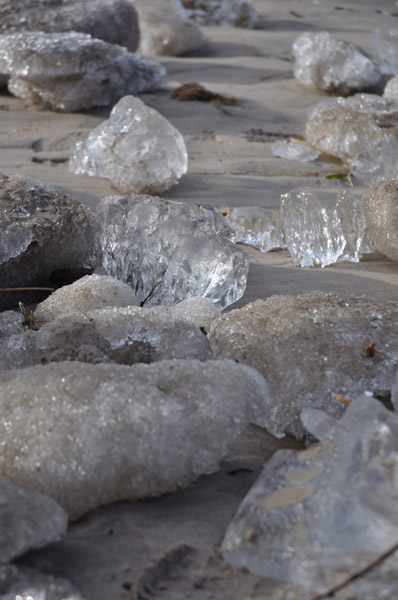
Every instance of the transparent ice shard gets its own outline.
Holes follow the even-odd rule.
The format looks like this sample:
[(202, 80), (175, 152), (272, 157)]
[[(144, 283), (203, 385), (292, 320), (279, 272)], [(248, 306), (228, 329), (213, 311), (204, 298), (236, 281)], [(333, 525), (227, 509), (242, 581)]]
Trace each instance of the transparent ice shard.
[(109, 119), (101, 123), (90, 133), (86, 139), (77, 141), (71, 149), (69, 168), (73, 173), (108, 178), (117, 190), (123, 193), (158, 193), (164, 191), (177, 184), (181, 177), (188, 171), (188, 155), (182, 134), (166, 119), (155, 110), (147, 106), (140, 100), (132, 96), (125, 96), (113, 107)]
[(373, 44), (373, 53), (376, 61), (382, 73), (387, 74), (394, 74), (398, 73), (398, 28), (391, 28), (384, 30), (375, 30), (373, 33), (372, 46)]
[(69, 581), (48, 574), (44, 574), (34, 569), (27, 567), (11, 565), (0, 566), (0, 596), (1, 600), (84, 600), (79, 594)]
[(381, 182), (366, 190), (363, 195), (362, 200), (362, 209), (365, 216), (369, 233), (373, 240), (375, 248), (384, 255), (397, 262), (398, 260), (398, 179), (388, 179)]
[(304, 86), (313, 86), (321, 90), (345, 96), (351, 93), (377, 86), (382, 80), (378, 69), (367, 56), (352, 44), (335, 39), (332, 35), (325, 31), (321, 31), (316, 33), (304, 32), (294, 41), (292, 50), (295, 60), (294, 75)]
[(310, 162), (315, 160), (321, 155), (320, 151), (305, 144), (292, 140), (278, 140), (272, 144), (271, 149), (274, 156), (291, 160), (298, 160), (306, 162)]
[(189, 16), (201, 25), (221, 25), (228, 26), (252, 28), (256, 25), (258, 18), (253, 6), (251, 0), (182, 0), (182, 4), (187, 10)]
[(398, 504), (396, 500), (396, 474), (398, 467), (398, 416), (382, 407), (375, 399), (360, 396), (349, 406), (344, 416), (321, 443), (301, 452), (279, 451), (267, 462), (261, 475), (244, 500), (228, 529), (222, 545), (224, 557), (234, 565), (247, 568), (258, 575), (275, 578), (295, 585), (290, 596), (294, 600), (324, 595), (373, 564), (398, 543)]
[(223, 214), (226, 214), (226, 219), (235, 232), (236, 236), (236, 241), (254, 246), (263, 252), (267, 252), (276, 249), (285, 247), (282, 229), (282, 222), (280, 216), (279, 211), (268, 209), (261, 207), (224, 207)]
[(348, 161), (350, 166), (350, 171), (357, 183), (368, 186), (372, 186), (384, 180), (391, 178), (398, 177), (398, 139), (386, 139), (388, 140), (377, 141), (372, 143), (361, 152)]

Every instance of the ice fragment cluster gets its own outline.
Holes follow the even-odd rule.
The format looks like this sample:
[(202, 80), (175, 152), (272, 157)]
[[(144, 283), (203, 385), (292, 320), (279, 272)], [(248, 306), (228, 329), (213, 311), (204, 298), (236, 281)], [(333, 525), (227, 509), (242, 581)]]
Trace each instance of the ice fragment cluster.
[(284, 247), (284, 238), (282, 230), (282, 223), (279, 211), (264, 208), (258, 207), (221, 207), (220, 209), (226, 217), (226, 220), (235, 232), (237, 242), (245, 243), (259, 249), (260, 251), (265, 252)]
[(182, 0), (182, 4), (187, 10), (190, 17), (201, 25), (218, 25), (239, 27), (252, 28), (256, 25), (258, 18), (252, 4), (252, 0)]
[(381, 81), (380, 72), (370, 59), (352, 44), (337, 40), (332, 35), (325, 31), (315, 33), (303, 32), (295, 41), (292, 49), (295, 60), (294, 75), (299, 82), (306, 86), (313, 86), (321, 90), (345, 96), (351, 93), (377, 86)]
[(398, 303), (377, 302), (367, 299), (315, 292), (297, 296), (282, 296), (254, 302), (225, 314), (212, 323), (209, 336), (214, 355), (219, 358), (230, 358), (254, 367), (262, 374), (269, 383), (272, 404), (268, 408), (259, 422), (275, 435), (282, 436), (286, 431), (300, 438), (305, 432), (299, 413), (305, 408), (317, 408), (332, 416), (340, 416), (346, 406), (336, 396), (351, 400), (366, 392), (372, 393), (378, 390), (390, 390), (394, 373), (398, 366), (398, 333), (397, 329)]
[(286, 450), (277, 452), (266, 464), (261, 475), (246, 497), (229, 527), (223, 543), (224, 557), (235, 566), (244, 567), (257, 574), (293, 584), (294, 588), (286, 597), (295, 599), (319, 597), (369, 567), (398, 543), (398, 505), (396, 501), (398, 442), (398, 417), (373, 399), (362, 397), (356, 399), (322, 443), (300, 452)]
[(362, 209), (366, 219), (368, 229), (377, 250), (394, 261), (398, 261), (398, 179), (392, 179), (381, 182), (365, 191), (362, 198)]
[(123, 47), (93, 38), (86, 34), (73, 32), (59, 33), (25, 32), (0, 36), (0, 74), (9, 75), (8, 88), (10, 92), (32, 104), (38, 104), (57, 111), (71, 112), (95, 106), (109, 105), (127, 94), (135, 94), (156, 88), (162, 83), (165, 72), (164, 68), (155, 62), (135, 56)]
[(132, 195), (123, 197), (112, 196), (103, 199), (99, 208), (101, 220), (101, 245), (103, 256), (103, 265), (107, 273), (130, 284), (140, 301), (147, 299), (146, 305), (157, 304), (171, 305), (191, 296), (200, 296), (210, 298), (217, 307), (223, 308), (239, 299), (243, 294), (246, 286), (249, 263), (247, 255), (230, 240), (234, 238), (232, 230), (226, 223), (221, 213), (216, 208), (167, 201), (157, 197)]
[(291, 160), (297, 160), (305, 162), (310, 162), (316, 160), (320, 156), (320, 152), (316, 149), (309, 146), (293, 140), (278, 140), (272, 144), (271, 148), (274, 156)]
[(0, 373), (0, 407), (2, 418), (0, 425), (0, 472), (16, 484), (32, 492), (44, 492), (52, 497), (74, 518), (97, 506), (115, 501), (161, 494), (186, 485), (201, 474), (217, 471), (219, 461), (245, 426), (260, 415), (268, 401), (267, 386), (263, 378), (254, 370), (230, 361), (210, 361), (168, 360), (150, 365), (93, 365), (67, 362), (8, 371)]
[(49, 575), (45, 575), (34, 569), (26, 567), (17, 567), (13, 565), (0, 566), (0, 600), (84, 600), (71, 584), (67, 580)]
[(398, 28), (391, 28), (386, 30), (377, 30), (373, 32), (373, 53), (376, 60), (382, 73), (387, 74), (398, 74)]
[(132, 96), (125, 96), (113, 107), (109, 119), (98, 125), (85, 140), (79, 140), (72, 149), (69, 164), (70, 170), (75, 173), (108, 178), (117, 190), (123, 193), (158, 193), (166, 190), (176, 184), (187, 171), (188, 157), (183, 136), (161, 115), (155, 110), (147, 106), (140, 100)]

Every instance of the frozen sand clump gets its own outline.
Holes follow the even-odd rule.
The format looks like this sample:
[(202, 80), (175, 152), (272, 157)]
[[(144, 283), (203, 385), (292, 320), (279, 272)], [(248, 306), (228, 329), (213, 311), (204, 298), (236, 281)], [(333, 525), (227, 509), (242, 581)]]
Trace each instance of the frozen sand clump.
[(214, 472), (232, 442), (248, 423), (259, 417), (268, 401), (267, 384), (255, 370), (231, 361), (211, 361), (205, 362), (180, 360), (133, 366), (111, 365), (92, 365), (66, 362), (0, 373), (0, 408), (3, 419), (0, 425), (0, 435), (3, 450), (0, 456), (0, 472), (27, 490), (46, 493), (58, 501), (72, 518), (76, 518), (88, 510), (114, 501), (158, 495), (186, 485), (201, 474)]
[(101, 123), (83, 140), (77, 141), (71, 152), (69, 167), (73, 173), (108, 178), (117, 190), (123, 193), (158, 193), (173, 187), (188, 170), (188, 156), (183, 136), (172, 124), (155, 110), (146, 106), (140, 99), (125, 95), (112, 109), (109, 119)]
[(202, 25), (216, 25), (240, 27), (252, 28), (256, 25), (258, 18), (252, 4), (252, 0), (182, 0), (182, 4), (186, 8), (190, 18)]
[(258, 369), (269, 383), (272, 404), (267, 409), (260, 421), (273, 435), (282, 436), (287, 431), (298, 437), (304, 436), (305, 431), (300, 419), (302, 409), (308, 407), (321, 409), (332, 416), (340, 416), (346, 407), (336, 396), (351, 400), (366, 392), (391, 389), (394, 372), (398, 366), (398, 333), (396, 325), (398, 317), (398, 303), (376, 302), (360, 298), (315, 292), (305, 295), (272, 297), (266, 301), (259, 300), (225, 314), (213, 322), (210, 331), (210, 342), (216, 357), (233, 359)]
[(60, 112), (71, 112), (97, 106), (109, 105), (127, 94), (135, 94), (153, 89), (162, 84), (165, 73), (164, 68), (157, 63), (136, 56), (123, 47), (92, 38), (88, 35), (74, 32), (60, 33), (26, 32), (0, 36), (0, 75), (9, 75), (8, 88), (12, 94), (25, 100), (30, 104), (37, 104)]
[(304, 32), (296, 39), (293, 45), (293, 53), (295, 60), (294, 75), (299, 82), (306, 86), (313, 86), (321, 90), (345, 96), (351, 93), (376, 86), (381, 83), (381, 77), (378, 69), (369, 58), (353, 45), (336, 39), (325, 30), (315, 33)]
[(398, 262), (398, 179), (390, 179), (392, 180), (383, 181), (364, 192), (362, 200), (362, 209), (366, 219), (368, 229), (377, 250), (394, 261)]
[[(398, 505), (396, 498), (398, 463), (398, 416), (382, 407), (374, 398), (358, 397), (348, 408), (345, 414), (322, 443), (300, 452), (287, 450), (279, 451), (267, 462), (261, 475), (244, 500), (228, 529), (223, 544), (224, 557), (234, 565), (248, 569), (258, 575), (280, 580), (294, 585), (289, 594), (277, 596), (294, 600), (323, 596), (378, 561), (398, 544)], [(371, 598), (381, 598), (376, 594)]]
[(0, 566), (0, 600), (84, 600), (70, 583), (70, 582), (64, 579), (41, 573), (34, 569), (26, 567), (17, 567), (12, 564), (7, 566)]

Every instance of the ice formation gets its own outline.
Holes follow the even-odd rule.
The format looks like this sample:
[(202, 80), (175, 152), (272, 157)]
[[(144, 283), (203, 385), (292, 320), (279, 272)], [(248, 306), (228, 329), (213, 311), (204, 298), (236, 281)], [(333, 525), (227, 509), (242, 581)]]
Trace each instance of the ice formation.
[(392, 179), (383, 181), (365, 191), (362, 200), (362, 209), (366, 219), (368, 229), (377, 250), (394, 261), (398, 261), (398, 179)]
[(134, 3), (139, 16), (140, 30), (140, 43), (138, 52), (144, 55), (170, 55), (179, 56), (196, 50), (205, 44), (206, 40), (200, 29), (193, 21), (189, 19), (179, 0), (160, 0), (149, 3), (144, 0)]
[(289, 598), (313, 598), (322, 596), (370, 566), (398, 544), (398, 505), (396, 498), (398, 463), (398, 417), (373, 399), (362, 397), (355, 400), (341, 419), (323, 442), (300, 452), (288, 450), (278, 451), (266, 464), (262, 473), (244, 500), (229, 527), (223, 542), (223, 553), (228, 562), (248, 569), (256, 574), (294, 584), (298, 589)]
[(77, 141), (71, 151), (69, 167), (73, 173), (108, 178), (117, 190), (123, 193), (158, 193), (166, 190), (175, 185), (188, 170), (188, 157), (184, 140), (180, 132), (166, 119), (155, 110), (147, 106), (140, 100), (132, 96), (125, 96), (113, 107), (109, 119), (101, 123), (90, 133), (86, 139)]
[(169, 315), (173, 318), (182, 320), (195, 326), (203, 329), (207, 331), (209, 328), (212, 321), (220, 316), (220, 312), (208, 298), (198, 297), (189, 297), (173, 306), (158, 306), (157, 310), (159, 314)]
[(64, 286), (57, 290), (45, 300), (36, 307), (35, 314), (35, 321), (37, 326), (61, 317), (77, 315), (82, 316), (90, 310), (114, 306), (122, 306), (137, 305), (138, 303), (130, 286), (112, 277), (94, 274), (85, 276), (70, 285)]
[(285, 246), (282, 230), (282, 223), (279, 211), (258, 207), (222, 207), (221, 209), (227, 221), (235, 232), (236, 236), (236, 241), (254, 246), (263, 252), (267, 252), (271, 250), (281, 248)]
[(390, 78), (386, 85), (383, 92), (383, 97), (385, 98), (394, 99), (398, 100), (398, 75), (394, 75), (391, 79)]
[(388, 139), (374, 142), (369, 145), (361, 152), (348, 161), (350, 168), (351, 175), (355, 178), (355, 182), (369, 187), (389, 178), (398, 177), (398, 139)]
[(26, 567), (17, 567), (13, 565), (0, 566), (0, 600), (84, 600), (71, 584), (65, 579), (42, 573), (34, 569)]
[(306, 162), (310, 162), (316, 160), (321, 154), (318, 150), (298, 141), (290, 140), (278, 140), (272, 144), (271, 149), (274, 156), (291, 160), (298, 160)]
[(373, 34), (373, 51), (375, 59), (377, 62), (382, 73), (387, 74), (398, 74), (398, 28), (392, 28), (385, 30), (376, 30)]
[[(95, 265), (97, 261), (98, 247), (96, 219), (88, 208), (72, 200), (63, 192), (47, 184), (8, 171), (0, 171), (0, 277), (1, 287), (19, 287), (48, 285), (51, 273), (57, 269)], [(9, 293), (0, 294), (0, 308), (16, 305), (15, 298)], [(24, 300), (24, 296), (20, 294), (18, 300)]]
[(300, 419), (306, 431), (310, 433), (312, 436), (318, 440), (323, 440), (329, 432), (336, 424), (337, 419), (329, 415), (323, 410), (307, 407), (302, 410), (300, 414)]
[(300, 438), (305, 431), (300, 418), (301, 411), (307, 407), (320, 409), (332, 416), (340, 416), (347, 405), (338, 398), (351, 400), (366, 392), (370, 394), (378, 390), (389, 390), (398, 364), (398, 331), (396, 325), (398, 317), (398, 303), (378, 302), (362, 298), (316, 292), (297, 296), (275, 296), (266, 301), (259, 300), (225, 314), (211, 324), (209, 338), (215, 357), (234, 359), (258, 369), (269, 383), (272, 403), (259, 422), (275, 435), (283, 436), (284, 432), (290, 432)]
[(188, 484), (201, 474), (214, 472), (232, 442), (248, 423), (259, 417), (268, 401), (266, 381), (254, 370), (231, 361), (210, 361), (169, 360), (147, 365), (94, 365), (66, 362), (3, 372), (0, 376), (1, 443), (0, 472), (29, 491), (44, 492), (57, 500), (72, 518), (76, 518), (88, 510), (118, 500), (158, 495)]
[(47, 0), (43, 1), (31, 0), (0, 0), (0, 33), (15, 33), (23, 31), (63, 32), (72, 31), (86, 33), (112, 44), (117, 44), (127, 47), (132, 53), (138, 48), (139, 34), (137, 16), (133, 3), (129, 0), (66, 0)]
[(182, 0), (182, 4), (187, 10), (190, 17), (201, 25), (221, 25), (228, 26), (252, 28), (256, 25), (258, 18), (252, 4), (252, 0)]
[[(38, 548), (57, 540), (65, 533), (67, 525), (67, 516), (63, 509), (51, 498), (38, 493), (31, 493), (17, 487), (6, 478), (0, 475), (0, 564), (5, 563), (33, 548)], [(4, 453), (4, 444), (2, 439), (1, 446)], [(0, 579), (0, 594), (2, 582)]]
[(23, 324), (24, 318), (21, 312), (12, 311), (6, 311), (0, 312), (0, 337), (6, 337), (15, 333), (19, 333), (23, 331)]
[(157, 197), (132, 195), (123, 197), (111, 196), (103, 199), (99, 207), (101, 222), (101, 244), (104, 268), (107, 273), (130, 284), (140, 300), (148, 299), (145, 305), (158, 304), (174, 304), (190, 296), (202, 296), (211, 299), (217, 307), (223, 308), (239, 299), (243, 294), (246, 286), (249, 263), (247, 255), (230, 240), (234, 238), (233, 233), (218, 210), (214, 208), (167, 201)]
[(381, 77), (378, 69), (367, 56), (352, 44), (335, 39), (332, 35), (325, 31), (315, 33), (305, 32), (298, 37), (293, 44), (293, 54), (295, 59), (294, 76), (300, 83), (306, 86), (313, 86), (321, 90), (345, 96), (351, 93), (377, 86), (381, 83)]
[(9, 75), (8, 88), (12, 94), (25, 100), (31, 104), (38, 104), (57, 111), (71, 112), (95, 106), (109, 105), (127, 94), (135, 94), (156, 88), (162, 83), (165, 73), (164, 68), (156, 62), (136, 56), (123, 47), (93, 38), (87, 34), (72, 32), (60, 33), (24, 32), (0, 36), (0, 74)]
[(398, 101), (370, 94), (357, 94), (349, 98), (332, 98), (320, 101), (310, 112), (305, 128), (305, 139), (325, 153), (344, 159), (352, 157), (364, 151), (367, 146), (374, 142), (392, 139), (398, 139)]
[(369, 253), (373, 251), (373, 247), (366, 230), (366, 222), (361, 207), (361, 200), (351, 193), (346, 191), (340, 193), (334, 206), (330, 208), (323, 208), (317, 196), (310, 188), (298, 188), (281, 196), (281, 215), (285, 244), (292, 258), (295, 265), (303, 267), (326, 266), (341, 261), (349, 260), (357, 263), (363, 253)]

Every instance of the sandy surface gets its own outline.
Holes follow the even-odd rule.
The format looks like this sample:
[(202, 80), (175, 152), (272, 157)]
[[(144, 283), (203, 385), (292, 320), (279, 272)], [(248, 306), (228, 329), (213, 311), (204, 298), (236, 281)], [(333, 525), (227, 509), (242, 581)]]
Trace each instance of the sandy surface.
[[(260, 29), (253, 30), (207, 27), (202, 29), (211, 42), (201, 53), (182, 58), (161, 57), (168, 71), (167, 88), (141, 97), (166, 117), (184, 134), (189, 154), (189, 171), (179, 185), (165, 194), (165, 198), (214, 205), (279, 207), (279, 195), (301, 185), (309, 185), (326, 198), (349, 186), (347, 182), (325, 179), (328, 173), (340, 170), (329, 162), (302, 163), (274, 158), (270, 150), (274, 140), (302, 133), (308, 109), (323, 97), (304, 89), (292, 77), (291, 44), (300, 32), (326, 29), (340, 38), (360, 45), (370, 52), (372, 29), (398, 26), (398, 8), (393, 0), (335, 0), (258, 0), (254, 3), (261, 16)], [(122, 503), (95, 511), (71, 526), (64, 540), (45, 549), (25, 556), (19, 561), (70, 578), (86, 599), (119, 600), (130, 598), (208, 599), (274, 598), (271, 582), (258, 582), (255, 577), (228, 568), (222, 564), (218, 551), (226, 526), (258, 473), (263, 462), (278, 445), (289, 445), (288, 441), (279, 443), (256, 430), (251, 430), (224, 462), (218, 474), (202, 478), (187, 489), (176, 494), (136, 504)], [(59, 186), (76, 199), (93, 207), (101, 196), (114, 193), (108, 181), (70, 174), (67, 165), (70, 141), (76, 136), (87, 132), (109, 115), (109, 109), (99, 109), (77, 114), (61, 114), (25, 107), (23, 102), (4, 92), (0, 96), (0, 167), (12, 169)], [(398, 287), (398, 265), (376, 253), (359, 264), (345, 263), (323, 269), (295, 269), (286, 251), (263, 254), (248, 248), (251, 262), (247, 292), (235, 306), (276, 294), (294, 294), (316, 290), (333, 291), (364, 295), (379, 299), (396, 299)], [(178, 102), (170, 98), (170, 92), (179, 84), (193, 81), (210, 84), (216, 92), (237, 97), (238, 105), (224, 108), (198, 102)], [(354, 193), (362, 194), (362, 187), (353, 187)]]

